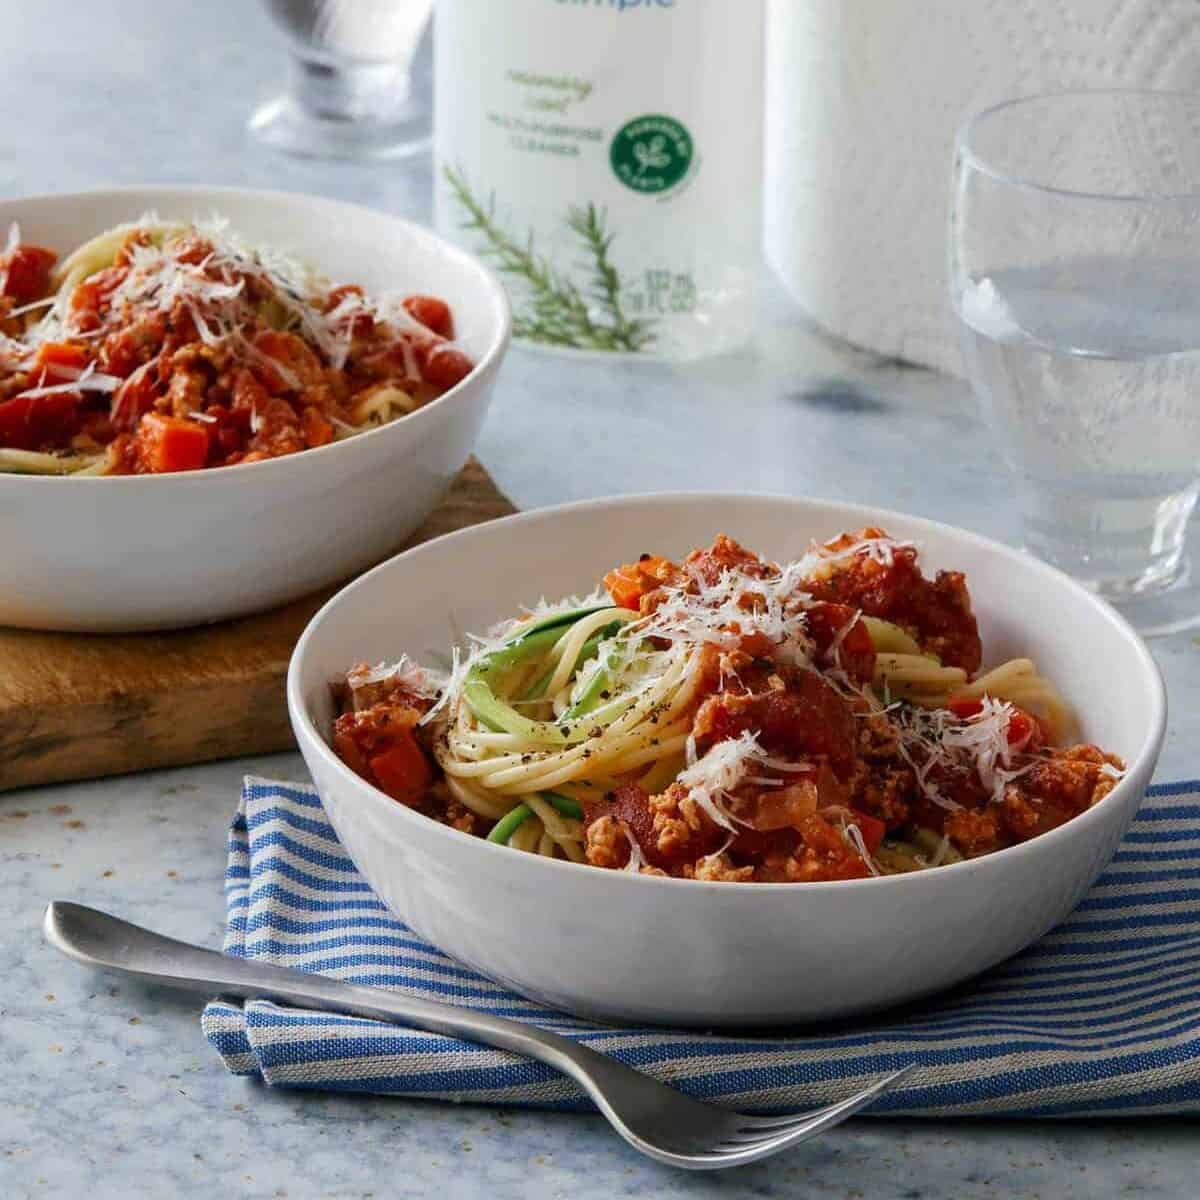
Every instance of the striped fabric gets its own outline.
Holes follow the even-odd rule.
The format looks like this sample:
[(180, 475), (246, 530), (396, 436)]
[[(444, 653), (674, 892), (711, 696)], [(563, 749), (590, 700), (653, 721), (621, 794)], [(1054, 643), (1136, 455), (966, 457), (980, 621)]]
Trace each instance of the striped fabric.
[[(1067, 922), (1021, 956), (945, 997), (902, 1012), (790, 1036), (759, 1038), (596, 1026), (529, 1002), (449, 959), (390, 916), (342, 850), (312, 789), (248, 778), (229, 839), (227, 952), (533, 1021), (584, 1042), (695, 1095), (746, 1109), (788, 1109), (821, 1104), (845, 1095), (879, 1073), (912, 1062), (922, 1066), (912, 1082), (874, 1107), (876, 1114), (1066, 1116), (1200, 1112), (1200, 781), (1154, 788), (1109, 869)], [(591, 1106), (576, 1086), (552, 1070), (507, 1052), (372, 1021), (291, 1010), (262, 1001), (238, 1005), (215, 999), (203, 1012), (203, 1030), (231, 1072), (258, 1076), (273, 1086), (394, 1094), (573, 1110)]]

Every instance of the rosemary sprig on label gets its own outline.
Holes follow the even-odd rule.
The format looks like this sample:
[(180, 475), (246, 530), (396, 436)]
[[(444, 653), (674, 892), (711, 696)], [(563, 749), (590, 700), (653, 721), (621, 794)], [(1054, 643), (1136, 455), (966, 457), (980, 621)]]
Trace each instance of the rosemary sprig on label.
[(461, 174), (446, 165), (443, 174), (466, 214), (462, 227), (481, 235), (480, 255), (490, 259), (501, 273), (522, 283), (523, 304), (514, 304), (514, 336), (566, 348), (589, 350), (637, 352), (647, 348), (655, 339), (651, 322), (626, 316), (621, 299), (621, 278), (608, 255), (614, 236), (606, 231), (603, 214), (593, 205), (569, 210), (567, 226), (580, 237), (590, 257), (592, 281), (586, 296), (573, 281), (535, 251), (532, 232), (523, 243), (498, 226), (493, 195), (485, 205), (478, 200)]
[(650, 322), (625, 316), (621, 300), (621, 283), (619, 274), (609, 260), (608, 252), (615, 235), (606, 232), (603, 215), (590, 202), (586, 208), (572, 208), (568, 217), (568, 226), (583, 239), (593, 259), (595, 278), (590, 295), (607, 315), (615, 348), (634, 352), (644, 349), (654, 341), (654, 335)]

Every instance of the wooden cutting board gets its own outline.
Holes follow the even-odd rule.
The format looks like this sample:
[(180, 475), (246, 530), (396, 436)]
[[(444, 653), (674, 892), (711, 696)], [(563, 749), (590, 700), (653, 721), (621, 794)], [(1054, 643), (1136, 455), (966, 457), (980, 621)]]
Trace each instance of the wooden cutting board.
[[(80, 635), (0, 629), (0, 790), (291, 749), (294, 745), (286, 712), (285, 678), (291, 651), (311, 616), (337, 588), (331, 588), (264, 614), (191, 630), (143, 635)], [(442, 503), (404, 547), (516, 511), (482, 466), (473, 458), (456, 480)]]

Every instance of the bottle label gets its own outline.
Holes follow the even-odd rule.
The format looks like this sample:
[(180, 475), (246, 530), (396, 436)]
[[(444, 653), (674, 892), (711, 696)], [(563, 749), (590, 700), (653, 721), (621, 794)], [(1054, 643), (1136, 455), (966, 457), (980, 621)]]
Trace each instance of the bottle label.
[(692, 139), (686, 128), (676, 119), (663, 115), (651, 115), (634, 119), (623, 126), (613, 138), (610, 149), (610, 158), (614, 172), (620, 180), (636, 192), (664, 194), (684, 179), (693, 161), (694, 156)]
[(690, 357), (745, 340), (752, 321), (760, 255), (763, 0), (469, 0), (440, 0), (436, 29), (436, 213), (439, 230), (492, 263), (510, 287), (517, 337), (562, 349)]

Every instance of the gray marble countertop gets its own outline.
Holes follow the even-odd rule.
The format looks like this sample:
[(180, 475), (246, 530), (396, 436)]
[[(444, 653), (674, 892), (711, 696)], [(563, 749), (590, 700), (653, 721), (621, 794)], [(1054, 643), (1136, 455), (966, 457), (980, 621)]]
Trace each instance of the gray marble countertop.
[[(83, 971), (43, 947), (37, 929), (45, 901), (64, 896), (107, 907), (186, 939), (219, 945), (223, 920), (224, 833), (244, 771), (301, 779), (299, 757), (287, 755), (0, 796), (0, 1047), (6, 1080), (0, 1114), (0, 1197), (48, 1196), (461, 1197), (822, 1196), (878, 1200), (1195, 1196), (1196, 1125), (1166, 1120), (1078, 1123), (858, 1121), (771, 1163), (717, 1176), (686, 1176), (641, 1159), (594, 1118), (273, 1091), (226, 1074), (201, 1038), (196, 1000)], [(521, 508), (594, 495), (708, 485), (843, 498), (940, 517), (1000, 538), (1014, 536), (1006, 482), (961, 383), (875, 359), (826, 342), (768, 283), (758, 342), (744, 353), (687, 368), (573, 363), (515, 351), (505, 368), (478, 453)], [(0, 106), (8, 117), (0, 143), (0, 195), (144, 181), (217, 182), (326, 192), (423, 219), (428, 216), (429, 160), (373, 167), (293, 161), (270, 155), (246, 141), (242, 124), (253, 102), (274, 84), (280, 61), (258, 6), (239, 0), (132, 0), (98, 5), (2, 0), (6, 69), (0, 75)], [(1170, 690), (1173, 719), (1159, 779), (1197, 775), (1197, 648), (1186, 634), (1154, 644)]]

